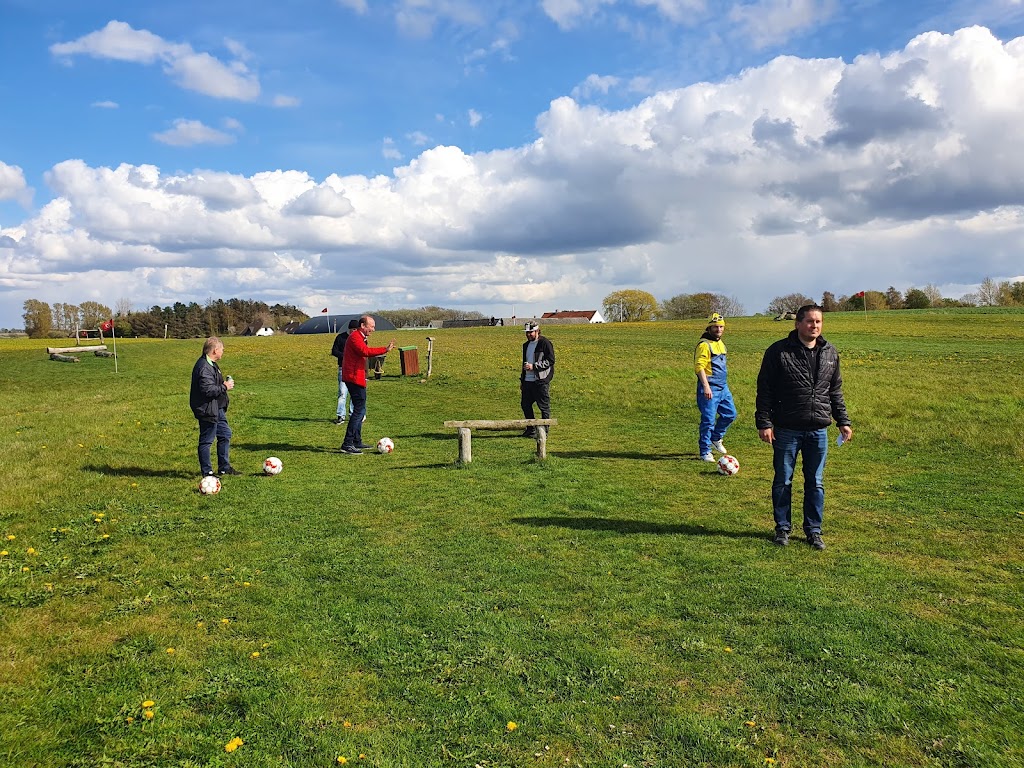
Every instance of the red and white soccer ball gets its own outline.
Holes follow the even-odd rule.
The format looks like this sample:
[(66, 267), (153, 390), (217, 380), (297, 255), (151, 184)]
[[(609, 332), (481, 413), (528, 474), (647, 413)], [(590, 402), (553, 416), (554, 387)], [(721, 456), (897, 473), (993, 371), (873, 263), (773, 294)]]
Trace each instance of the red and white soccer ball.
[(199, 484), (199, 491), (204, 495), (210, 495), (217, 494), (221, 489), (221, 482), (219, 478), (214, 475), (203, 476)]
[(275, 475), (280, 473), (283, 468), (283, 463), (279, 458), (273, 456), (266, 458), (263, 464), (263, 470), (268, 475)]
[(377, 443), (377, 451), (382, 454), (388, 454), (393, 452), (394, 448), (394, 443), (392, 439), (388, 437), (382, 437)]
[(719, 473), (728, 476), (738, 474), (740, 467), (738, 460), (733, 456), (727, 454), (719, 457), (717, 464)]

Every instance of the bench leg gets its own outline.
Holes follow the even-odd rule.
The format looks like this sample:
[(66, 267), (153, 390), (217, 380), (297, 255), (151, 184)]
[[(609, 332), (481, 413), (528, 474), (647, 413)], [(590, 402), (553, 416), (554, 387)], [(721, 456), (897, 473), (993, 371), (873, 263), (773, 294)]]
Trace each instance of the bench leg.
[(537, 456), (538, 460), (546, 460), (546, 443), (547, 427), (543, 426), (539, 426), (535, 428), (535, 434), (537, 445)]
[(471, 448), (471, 431), (469, 428), (462, 427), (458, 428), (459, 450), (459, 463), (467, 464), (472, 461)]

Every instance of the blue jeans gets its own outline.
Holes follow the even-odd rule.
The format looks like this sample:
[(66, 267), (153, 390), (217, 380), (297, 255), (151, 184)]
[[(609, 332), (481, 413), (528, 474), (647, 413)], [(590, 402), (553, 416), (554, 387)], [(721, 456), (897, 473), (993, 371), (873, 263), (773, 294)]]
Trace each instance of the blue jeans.
[(773, 457), (774, 475), (772, 490), (773, 511), (776, 529), (791, 531), (792, 486), (797, 454), (803, 452), (804, 497), (803, 502), (803, 529), (805, 534), (821, 533), (824, 501), (823, 477), (827, 453), (827, 429), (808, 430), (774, 429)]
[(346, 432), (342, 447), (352, 447), (362, 445), (361, 429), (366, 411), (366, 388), (353, 383), (348, 383), (347, 385), (352, 404), (352, 412), (347, 425)]
[(225, 411), (221, 408), (217, 419), (199, 419), (199, 431), (198, 456), (202, 475), (210, 474), (213, 470), (211, 462), (211, 447), (216, 437), (217, 447), (218, 469), (224, 471), (230, 468), (229, 452), (232, 433), (227, 421)]
[(342, 378), (342, 369), (339, 365), (338, 372), (338, 400), (336, 416), (340, 419), (345, 419), (348, 414), (347, 399), (348, 401), (348, 389), (347, 385)]
[(737, 413), (730, 390), (726, 387), (717, 388), (712, 384), (712, 396), (710, 400), (704, 397), (703, 389), (699, 387), (697, 393), (697, 403), (700, 414), (699, 435), (699, 454), (703, 456), (711, 451), (711, 442), (723, 439), (728, 428), (737, 418)]

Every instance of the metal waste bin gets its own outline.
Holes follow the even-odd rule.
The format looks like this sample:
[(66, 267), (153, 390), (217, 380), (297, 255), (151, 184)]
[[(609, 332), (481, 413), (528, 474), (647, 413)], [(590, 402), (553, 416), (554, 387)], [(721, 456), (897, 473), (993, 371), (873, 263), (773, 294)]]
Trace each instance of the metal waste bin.
[(403, 347), (399, 347), (400, 354), (401, 374), (404, 376), (419, 375), (420, 372), (418, 358), (418, 348), (415, 346), (407, 346)]

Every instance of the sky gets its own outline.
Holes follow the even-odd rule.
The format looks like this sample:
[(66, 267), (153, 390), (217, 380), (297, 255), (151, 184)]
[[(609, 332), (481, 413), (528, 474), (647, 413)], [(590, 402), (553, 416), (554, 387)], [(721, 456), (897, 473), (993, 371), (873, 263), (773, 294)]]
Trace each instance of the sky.
[(311, 315), (433, 305), (524, 317), (548, 311), (600, 309), (604, 296), (621, 289), (647, 290), (659, 300), (704, 291), (732, 296), (750, 314), (764, 311), (775, 296), (934, 286), (951, 299), (976, 291), (983, 279), (1024, 280), (1024, 8), (1021, 0), (887, 2), (876, 0), (245, 0), (123, 3), (103, 0), (0, 0), (0, 327), (21, 327), (25, 301), (127, 303), (137, 309), (231, 297), (297, 305)]

